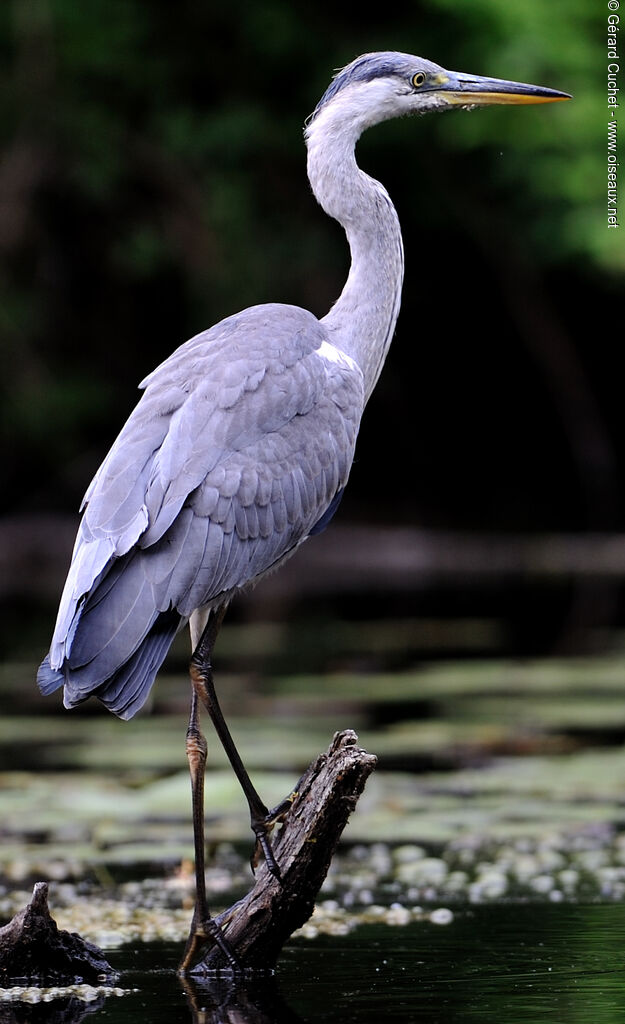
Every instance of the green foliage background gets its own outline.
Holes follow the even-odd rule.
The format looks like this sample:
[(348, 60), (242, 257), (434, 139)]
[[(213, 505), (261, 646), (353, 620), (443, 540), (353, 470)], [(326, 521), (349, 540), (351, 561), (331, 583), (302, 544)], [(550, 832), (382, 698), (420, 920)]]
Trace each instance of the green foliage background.
[[(605, 226), (605, 13), (587, 0), (475, 0), (469, 3), (433, 0), (393, 4), (371, 16), (357, 3), (297, 5), (285, 0), (218, 5), (197, 0), (9, 0), (0, 7), (1, 119), (3, 150), (0, 166), (0, 354), (6, 512), (73, 508), (135, 399), (134, 384), (185, 338), (246, 305), (271, 300), (299, 303), (322, 315), (341, 289), (349, 255), (339, 231), (316, 207), (306, 183), (302, 125), (335, 69), (366, 50), (391, 48), (421, 53), (450, 68), (550, 85), (575, 93), (574, 103), (516, 110), (502, 109), (384, 125), (361, 140), (359, 159), (390, 188), (404, 227), (407, 258), (406, 292), (397, 341), (363, 434), (368, 467), (355, 474), (351, 513), (473, 525), (576, 525), (589, 520), (589, 495), (610, 492), (608, 519), (617, 517), (621, 492), (615, 484), (623, 439), (607, 340), (594, 336), (592, 351), (580, 323), (619, 293), (625, 261), (622, 234)], [(569, 382), (556, 356), (547, 370), (540, 364), (555, 338), (582, 371), (584, 394), (598, 417), (601, 452), (595, 461), (570, 425), (584, 416), (575, 400), (563, 416)], [(530, 308), (541, 325), (539, 336), (522, 319)]]

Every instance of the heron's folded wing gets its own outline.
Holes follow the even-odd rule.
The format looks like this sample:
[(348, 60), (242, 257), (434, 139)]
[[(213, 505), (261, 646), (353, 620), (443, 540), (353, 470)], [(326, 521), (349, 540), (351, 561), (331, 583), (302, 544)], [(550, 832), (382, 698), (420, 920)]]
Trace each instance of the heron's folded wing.
[(291, 306), (257, 306), (225, 321), (182, 346), (146, 380), (144, 396), (126, 424), (87, 492), (85, 511), (59, 613), (50, 656), (51, 669), (58, 669), (66, 658), (78, 668), (91, 664), (94, 685), (117, 663), (134, 655), (160, 614), (173, 607), (185, 619), (195, 608), (243, 585), (282, 560), (312, 530), (348, 477), (363, 401), (362, 376), (356, 366), (323, 357), (324, 329), (311, 314)]

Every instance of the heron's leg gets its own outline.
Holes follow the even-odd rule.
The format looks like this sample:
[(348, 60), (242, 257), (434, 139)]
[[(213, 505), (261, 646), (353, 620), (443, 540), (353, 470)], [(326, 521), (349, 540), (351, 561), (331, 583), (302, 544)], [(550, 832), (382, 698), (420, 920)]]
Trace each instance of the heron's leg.
[[(211, 659), (214, 645), (226, 610), (224, 606), (211, 615), (191, 659), (190, 673), (195, 692), (206, 708), (231, 765), (243, 790), (249, 806), (251, 827), (256, 837), (257, 845), (262, 851), (269, 870), (274, 877), (280, 879), (280, 872), (268, 838), (268, 833), (276, 822), (284, 816), (291, 805), (294, 795), (292, 795), (271, 811), (266, 807), (252, 783), (242, 761), (221, 710), (214, 687)], [(255, 852), (251, 861), (254, 868), (258, 858)]]
[(239, 962), (225, 939), (217, 922), (211, 916), (207, 904), (205, 873), (204, 798), (204, 785), (207, 744), (199, 725), (198, 694), (193, 688), (191, 699), (191, 707), (186, 739), (186, 748), (191, 780), (196, 886), (196, 897), (194, 911), (189, 935), (178, 971), (181, 976), (186, 974), (199, 948), (209, 940), (218, 945), (232, 969), (238, 972), (241, 968)]

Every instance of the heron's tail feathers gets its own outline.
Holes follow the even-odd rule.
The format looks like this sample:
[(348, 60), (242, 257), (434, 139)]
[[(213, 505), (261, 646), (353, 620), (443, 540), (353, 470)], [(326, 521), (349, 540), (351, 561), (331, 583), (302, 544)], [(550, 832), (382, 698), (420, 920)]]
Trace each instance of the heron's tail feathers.
[(49, 654), (42, 663), (37, 674), (37, 681), (42, 694), (47, 695), (64, 685), (64, 705), (69, 708), (76, 706), (92, 695), (97, 696), (108, 709), (123, 719), (130, 719), (143, 705), (174, 638), (183, 621), (179, 613), (174, 610), (159, 613), (146, 635), (128, 659), (107, 678), (96, 686), (90, 685), (89, 678), (93, 667), (89, 664), (73, 667), (67, 659), (57, 671), (51, 667)]
[(37, 683), (42, 694), (46, 696), (50, 694), (62, 686), (65, 681), (63, 671), (52, 669), (50, 662), (50, 655), (48, 654), (40, 666), (37, 673)]
[[(106, 707), (122, 719), (129, 719), (144, 705), (157, 674), (182, 623), (181, 615), (173, 609), (160, 614), (139, 647), (112, 677), (93, 691)], [(75, 696), (70, 685), (66, 682), (64, 699), (65, 707), (72, 707), (86, 698), (81, 692)]]

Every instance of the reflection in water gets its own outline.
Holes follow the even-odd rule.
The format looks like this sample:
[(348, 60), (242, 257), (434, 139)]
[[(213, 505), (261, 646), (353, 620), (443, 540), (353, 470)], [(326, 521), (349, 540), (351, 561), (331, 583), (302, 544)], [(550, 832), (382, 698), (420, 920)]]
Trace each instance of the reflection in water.
[(0, 1004), (0, 1022), (49, 1024), (82, 1020), (86, 1015), (102, 1024), (239, 1024), (381, 1024), (539, 1024), (622, 1024), (625, 1017), (625, 904), (582, 905), (545, 903), (481, 905), (455, 909), (454, 924), (444, 928), (427, 922), (392, 928), (386, 925), (365, 926), (346, 936), (293, 941), (285, 948), (276, 977), (236, 981), (226, 978), (192, 980), (182, 987), (174, 972), (180, 955), (180, 944), (146, 943), (111, 951), (110, 958), (128, 995), (108, 999), (102, 1008), (82, 1003), (73, 1017), (67, 1001), (34, 1006), (10, 1004)]
[(218, 976), (211, 979), (179, 979), (191, 1010), (193, 1024), (302, 1024), (302, 1019), (288, 1007), (282, 998), (275, 977), (260, 977), (252, 979), (237, 979)]
[(76, 997), (67, 997), (54, 1000), (50, 1002), (28, 1002), (20, 1000), (0, 1003), (0, 1024), (80, 1024), (86, 1017), (95, 1013), (101, 1009), (105, 1002), (106, 997), (102, 996), (94, 1000), (87, 1002)]

